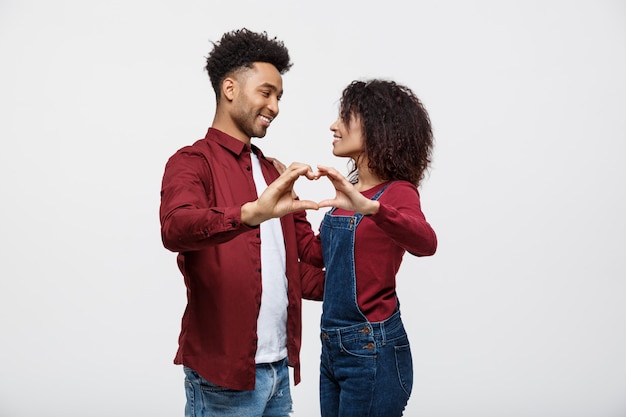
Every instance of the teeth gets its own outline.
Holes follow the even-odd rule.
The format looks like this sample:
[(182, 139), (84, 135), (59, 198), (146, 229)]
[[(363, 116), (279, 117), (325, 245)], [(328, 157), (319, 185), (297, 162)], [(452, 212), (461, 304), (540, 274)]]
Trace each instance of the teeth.
[(265, 122), (270, 123), (271, 123), (273, 119), (271, 118), (266, 117), (264, 116), (260, 116)]

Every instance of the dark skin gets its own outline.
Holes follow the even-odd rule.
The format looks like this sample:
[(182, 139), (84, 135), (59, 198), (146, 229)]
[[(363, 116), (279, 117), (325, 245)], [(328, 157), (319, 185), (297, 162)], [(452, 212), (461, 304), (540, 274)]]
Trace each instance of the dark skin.
[(298, 163), (292, 163), (276, 180), (272, 182), (262, 194), (255, 201), (244, 204), (241, 208), (241, 221), (250, 226), (255, 226), (268, 219), (281, 217), (292, 212), (310, 209), (317, 210), (319, 207), (318, 203), (308, 200), (298, 200), (293, 188), (296, 181), (303, 176), (310, 180), (314, 180), (318, 178), (309, 165)]
[[(278, 103), (283, 92), (281, 75), (272, 64), (260, 62), (249, 68), (240, 69), (224, 79), (212, 127), (224, 132), (249, 145), (252, 137), (263, 137), (271, 123), (279, 113)], [(295, 182), (302, 176), (312, 180), (317, 178), (309, 165), (294, 163), (285, 169), (279, 177), (254, 201), (246, 203), (241, 207), (241, 221), (248, 226), (256, 226), (268, 219), (281, 217), (292, 212), (310, 209), (315, 210), (319, 208), (317, 202), (296, 199), (293, 189)]]

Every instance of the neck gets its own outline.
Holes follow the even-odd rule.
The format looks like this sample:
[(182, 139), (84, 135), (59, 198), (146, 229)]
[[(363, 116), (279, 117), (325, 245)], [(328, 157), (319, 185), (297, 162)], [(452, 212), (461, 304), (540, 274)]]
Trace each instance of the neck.
[(239, 140), (248, 145), (251, 143), (251, 138), (245, 133), (234, 123), (230, 117), (226, 117), (218, 111), (215, 115), (212, 123), (211, 127), (221, 131)]
[(361, 167), (358, 171), (358, 181), (355, 185), (356, 189), (360, 191), (364, 191), (372, 188), (384, 182), (386, 182), (380, 178), (376, 175), (371, 172), (367, 167)]

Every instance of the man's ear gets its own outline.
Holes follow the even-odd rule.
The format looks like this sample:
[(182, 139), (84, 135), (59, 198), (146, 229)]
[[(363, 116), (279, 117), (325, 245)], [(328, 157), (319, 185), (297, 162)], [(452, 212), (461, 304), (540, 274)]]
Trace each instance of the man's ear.
[(232, 101), (235, 95), (236, 82), (233, 78), (229, 77), (226, 77), (222, 83), (222, 94), (228, 101)]

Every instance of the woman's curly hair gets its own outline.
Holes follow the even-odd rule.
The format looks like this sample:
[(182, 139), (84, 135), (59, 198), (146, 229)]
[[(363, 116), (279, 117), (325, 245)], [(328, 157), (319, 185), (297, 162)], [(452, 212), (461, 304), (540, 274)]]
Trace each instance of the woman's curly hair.
[[(383, 180), (405, 180), (419, 186), (431, 161), (432, 150), (434, 142), (430, 118), (422, 103), (409, 88), (391, 81), (375, 79), (366, 81), (354, 81), (344, 89), (340, 102), (340, 117), (348, 127), (352, 115), (360, 117), (363, 130), (365, 147), (363, 155), (367, 157), (369, 169)], [(349, 175), (354, 182), (358, 179), (357, 160), (353, 164)]]
[(270, 39), (266, 32), (258, 33), (244, 28), (225, 33), (218, 42), (212, 42), (214, 48), (206, 59), (206, 69), (217, 98), (219, 101), (221, 83), (231, 73), (243, 67), (251, 68), (254, 62), (262, 62), (269, 63), (275, 66), (281, 75), (290, 69), (292, 65), (288, 50), (283, 43), (275, 38)]

